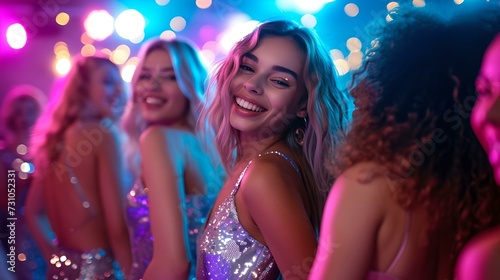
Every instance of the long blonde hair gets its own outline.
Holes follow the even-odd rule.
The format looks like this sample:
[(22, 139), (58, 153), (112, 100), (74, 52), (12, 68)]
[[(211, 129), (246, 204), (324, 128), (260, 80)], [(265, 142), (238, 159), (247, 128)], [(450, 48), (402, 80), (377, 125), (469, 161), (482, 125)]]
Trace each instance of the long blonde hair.
[(35, 164), (38, 169), (46, 167), (52, 162), (57, 160), (62, 150), (62, 144), (66, 130), (81, 117), (81, 113), (90, 97), (89, 83), (91, 74), (96, 68), (106, 64), (111, 65), (117, 69), (119, 68), (108, 59), (103, 57), (97, 56), (83, 57), (79, 56), (74, 58), (72, 68), (68, 74), (55, 89), (52, 93), (50, 103), (47, 109), (39, 119), (35, 125), (32, 138), (32, 150), (35, 156)]

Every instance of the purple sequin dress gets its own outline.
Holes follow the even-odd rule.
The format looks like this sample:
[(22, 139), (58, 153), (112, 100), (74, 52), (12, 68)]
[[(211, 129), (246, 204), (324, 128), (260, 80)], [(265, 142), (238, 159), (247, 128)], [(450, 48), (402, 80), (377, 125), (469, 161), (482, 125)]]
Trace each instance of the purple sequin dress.
[[(129, 223), (129, 231), (131, 234), (132, 241), (133, 263), (131, 271), (131, 279), (140, 279), (144, 274), (146, 269), (152, 258), (153, 250), (153, 239), (150, 226), (149, 209), (146, 192), (141, 183), (136, 183), (127, 196), (128, 206), (127, 212)], [(196, 244), (197, 238), (205, 222), (206, 217), (216, 198), (215, 194), (210, 196), (206, 195), (185, 195), (183, 207), (188, 227), (186, 234), (187, 236), (191, 264), (190, 279), (195, 279), (196, 261)]]
[(148, 265), (152, 258), (153, 248), (153, 239), (150, 226), (149, 213), (149, 209), (146, 192), (143, 186), (140, 182), (136, 182), (130, 191), (127, 196), (127, 216), (132, 249), (133, 257), (133, 263), (130, 273), (131, 279), (140, 279), (143, 275)]
[[(242, 179), (247, 169), (252, 162), (251, 160), (241, 174), (232, 192), (221, 204), (214, 213), (200, 237), (198, 250), (198, 263), (196, 279), (202, 280), (207, 279), (216, 280), (237, 279), (277, 279), (280, 273), (276, 263), (268, 247), (262, 244), (251, 236), (239, 222), (238, 215), (235, 205), (235, 196), (239, 188)], [(272, 151), (263, 154), (276, 154), (283, 157), (292, 164), (296, 171), (300, 173), (296, 165), (288, 156), (276, 151)]]
[[(186, 229), (184, 230), (187, 250), (191, 265), (189, 279), (195, 279), (196, 269), (196, 242), (203, 225), (223, 182), (224, 171), (207, 155), (197, 137), (193, 134), (181, 130), (169, 129), (165, 131), (168, 143), (175, 143), (175, 145), (168, 145), (170, 157), (174, 160), (178, 180), (177, 185), (181, 188), (180, 191)], [(142, 278), (146, 269), (152, 258), (153, 250), (153, 239), (150, 224), (147, 192), (140, 182), (136, 182), (127, 196), (127, 215), (132, 244), (133, 262), (131, 279), (138, 279)], [(206, 189), (206, 195), (185, 195), (184, 182), (185, 171), (186, 167), (197, 171)]]

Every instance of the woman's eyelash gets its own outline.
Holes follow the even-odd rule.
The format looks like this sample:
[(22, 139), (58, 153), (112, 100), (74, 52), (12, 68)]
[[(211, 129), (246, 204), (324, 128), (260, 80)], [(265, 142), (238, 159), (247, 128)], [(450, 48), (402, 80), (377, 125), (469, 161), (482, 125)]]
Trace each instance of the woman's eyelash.
[(240, 66), (240, 70), (241, 69), (245, 71), (253, 71), (253, 69), (247, 65), (244, 65), (244, 64)]
[(281, 79), (275, 79), (274, 82), (282, 86), (284, 86), (289, 87), (288, 78), (283, 78)]

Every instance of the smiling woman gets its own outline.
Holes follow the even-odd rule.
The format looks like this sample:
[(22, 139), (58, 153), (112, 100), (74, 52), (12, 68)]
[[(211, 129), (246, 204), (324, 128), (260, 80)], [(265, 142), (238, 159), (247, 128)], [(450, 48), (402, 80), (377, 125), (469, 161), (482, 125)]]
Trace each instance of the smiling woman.
[(328, 151), (340, 141), (345, 119), (345, 102), (343, 94), (337, 89), (335, 70), (328, 52), (313, 31), (287, 21), (273, 21), (264, 23), (235, 45), (227, 57), (219, 66), (212, 78), (214, 93), (202, 114), (207, 135), (214, 135), (218, 150), (229, 175), (220, 193), (201, 237), (198, 249), (197, 279), (275, 279), (281, 274), (285, 277), (306, 278), (317, 246), (316, 237), (327, 188), (332, 182), (323, 165), (324, 158), (328, 156)]
[(127, 148), (129, 169), (134, 173), (135, 183), (127, 197), (127, 211), (134, 261), (131, 274), (132, 279), (193, 279), (196, 265), (196, 240), (201, 226), (221, 185), (221, 173), (218, 169), (219, 164), (205, 151), (195, 127), (199, 113), (198, 106), (205, 89), (206, 70), (199, 57), (196, 48), (189, 41), (178, 39), (169, 41), (154, 39), (143, 45), (139, 54), (140, 62), (132, 80), (133, 95), (129, 102), (124, 119), (124, 125), (129, 137)]
[[(473, 110), (471, 117), (471, 124), (475, 133), (489, 157), (497, 185), (500, 187), (500, 69), (499, 65), (500, 57), (500, 33), (493, 41), (486, 52), (483, 61), (480, 73), (476, 81), (476, 85), (479, 96)], [(461, 254), (456, 270), (456, 275), (458, 280), (466, 280), (470, 279), (479, 280), (500, 279), (500, 268), (497, 261), (500, 260), (500, 226), (496, 227), (474, 238), (465, 248)]]

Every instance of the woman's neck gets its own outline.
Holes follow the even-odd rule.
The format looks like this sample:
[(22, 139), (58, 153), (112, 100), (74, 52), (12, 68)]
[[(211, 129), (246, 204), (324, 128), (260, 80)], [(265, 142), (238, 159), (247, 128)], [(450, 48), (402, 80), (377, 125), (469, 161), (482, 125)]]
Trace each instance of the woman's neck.
[(187, 121), (182, 121), (170, 123), (166, 122), (159, 121), (157, 122), (151, 122), (146, 125), (149, 126), (157, 125), (172, 129), (180, 130), (189, 132), (193, 133), (196, 131), (195, 130), (192, 126), (191, 127)]
[(258, 155), (272, 150), (286, 151), (290, 149), (289, 148), (284, 137), (270, 137), (268, 138), (250, 141), (240, 141), (239, 149), (237, 158), (237, 162), (243, 161), (246, 162), (254, 158)]

